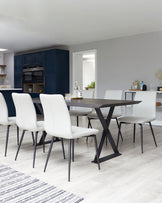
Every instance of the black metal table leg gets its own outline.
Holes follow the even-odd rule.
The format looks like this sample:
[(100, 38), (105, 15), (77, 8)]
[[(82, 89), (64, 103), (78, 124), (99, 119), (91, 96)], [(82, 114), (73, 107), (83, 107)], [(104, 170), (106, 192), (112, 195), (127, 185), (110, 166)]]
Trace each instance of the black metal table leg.
[[(51, 140), (45, 141), (45, 139), (47, 134), (44, 130), (42, 134), (42, 135), (38, 143), (37, 142), (37, 146), (42, 145), (48, 144), (51, 143)], [(60, 141), (60, 139), (56, 137), (54, 140), (54, 142), (56, 142)]]
[(125, 92), (125, 101), (127, 97), (127, 92)]
[[(44, 141), (46, 137), (47, 134), (44, 130), (38, 144), (36, 145), (43, 145), (44, 143)], [(51, 142), (51, 141), (50, 140), (50, 142)]]
[[(110, 109), (106, 120), (105, 120), (103, 115), (100, 109), (101, 108), (95, 108), (96, 112), (101, 123), (103, 128), (103, 131), (101, 139), (99, 144), (98, 153), (99, 157), (100, 157), (100, 156), (103, 146), (105, 138), (107, 137), (112, 148), (114, 152), (114, 153), (104, 157), (100, 158), (99, 158), (99, 162), (102, 162), (108, 160), (117, 156), (121, 155), (118, 150), (118, 149), (116, 145), (109, 129), (109, 127), (112, 116), (114, 110), (114, 106), (113, 106), (111, 107), (110, 108)], [(97, 158), (95, 155), (95, 158), (93, 162), (97, 163)]]

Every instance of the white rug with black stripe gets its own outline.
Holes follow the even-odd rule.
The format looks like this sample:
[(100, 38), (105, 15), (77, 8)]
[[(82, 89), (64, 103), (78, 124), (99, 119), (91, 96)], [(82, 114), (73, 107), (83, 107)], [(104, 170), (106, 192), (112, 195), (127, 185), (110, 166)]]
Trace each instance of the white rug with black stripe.
[(36, 203), (46, 203), (44, 202), (53, 203), (78, 203), (82, 201), (84, 199), (77, 196), (72, 193), (66, 192), (66, 191), (50, 185), (37, 179), (30, 176), (28, 176), (9, 167), (4, 165), (0, 165), (0, 203), (21, 203), (25, 202)]

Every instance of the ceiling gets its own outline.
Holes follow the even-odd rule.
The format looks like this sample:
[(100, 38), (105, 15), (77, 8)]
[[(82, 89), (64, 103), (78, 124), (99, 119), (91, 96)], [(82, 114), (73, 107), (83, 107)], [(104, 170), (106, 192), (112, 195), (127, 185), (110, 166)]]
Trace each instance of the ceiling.
[(28, 50), (37, 49), (55, 46), (63, 45), (67, 46), (77, 44), (113, 38), (132, 35), (141, 33), (158, 31), (162, 29), (162, 0), (13, 0), (15, 1), (7, 0), (0, 0), (0, 48), (6, 48), (11, 51), (18, 52)]

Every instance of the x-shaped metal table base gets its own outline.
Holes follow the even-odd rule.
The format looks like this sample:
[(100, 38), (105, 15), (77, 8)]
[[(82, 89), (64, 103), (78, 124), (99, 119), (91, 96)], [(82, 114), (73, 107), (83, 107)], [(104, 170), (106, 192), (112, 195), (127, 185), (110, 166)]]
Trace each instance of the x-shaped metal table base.
[[(113, 114), (114, 109), (114, 105), (112, 108), (111, 106), (108, 114), (108, 115), (106, 119), (104, 119), (104, 117), (102, 113), (100, 108), (95, 108), (96, 112), (101, 123), (103, 128), (102, 136), (99, 144), (98, 150), (99, 158), (101, 153), (103, 147), (104, 141), (106, 137), (106, 135), (112, 148), (114, 152), (114, 153), (101, 158), (98, 159), (100, 160), (98, 161), (103, 162), (105, 161), (121, 155), (118, 150), (113, 138), (109, 129), (110, 122)], [(95, 158), (93, 162), (96, 163), (97, 163), (97, 159), (95, 155)]]

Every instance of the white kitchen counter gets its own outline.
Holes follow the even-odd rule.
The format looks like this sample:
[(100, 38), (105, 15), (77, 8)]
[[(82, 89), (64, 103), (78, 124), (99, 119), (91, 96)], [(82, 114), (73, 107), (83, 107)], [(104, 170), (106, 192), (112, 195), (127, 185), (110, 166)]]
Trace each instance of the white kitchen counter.
[(22, 88), (12, 88), (6, 87), (8, 88), (1, 88), (0, 86), (0, 91), (5, 91), (18, 90), (22, 90)]

